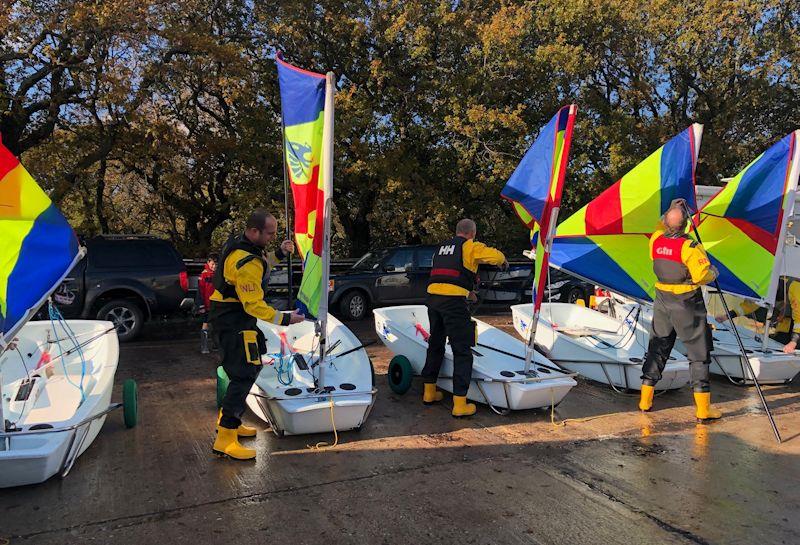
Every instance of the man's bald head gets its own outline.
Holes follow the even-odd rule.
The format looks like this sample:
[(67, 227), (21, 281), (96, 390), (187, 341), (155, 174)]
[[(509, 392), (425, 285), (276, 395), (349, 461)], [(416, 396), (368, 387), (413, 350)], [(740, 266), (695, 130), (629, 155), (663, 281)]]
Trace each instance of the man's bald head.
[(475, 238), (477, 229), (476, 224), (472, 219), (464, 218), (459, 221), (456, 226), (456, 236), (462, 236), (468, 239)]
[(687, 223), (686, 211), (681, 206), (672, 206), (664, 215), (664, 224), (668, 232), (673, 233), (681, 233), (685, 232)]

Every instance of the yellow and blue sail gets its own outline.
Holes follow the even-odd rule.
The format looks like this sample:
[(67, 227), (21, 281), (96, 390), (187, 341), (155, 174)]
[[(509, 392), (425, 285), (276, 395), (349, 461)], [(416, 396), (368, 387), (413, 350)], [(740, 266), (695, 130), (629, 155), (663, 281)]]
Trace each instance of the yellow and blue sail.
[(15, 334), (58, 286), (80, 257), (78, 240), (72, 228), (64, 217), (15, 156), (0, 142), (0, 348), (9, 342)]
[(557, 222), (557, 215), (561, 200), (577, 106), (571, 105), (561, 108), (541, 130), (538, 136), (524, 156), (501, 192), (501, 196), (510, 201), (520, 219), (531, 231), (531, 244), (535, 248), (534, 287), (533, 293), (535, 310), (539, 310), (546, 285), (550, 243), (554, 230), (550, 227)]
[(674, 199), (684, 198), (691, 210), (696, 212), (695, 170), (702, 129), (701, 125), (693, 125), (671, 139), (588, 204), (559, 225), (552, 247), (550, 261), (554, 266), (614, 291), (642, 301), (651, 301), (655, 294), (654, 287), (655, 279), (649, 254), (649, 238), (660, 226), (660, 218)]
[(284, 149), (285, 161), (294, 203), (294, 230), (297, 247), (303, 261), (303, 276), (298, 293), (297, 304), (301, 312), (308, 317), (317, 318), (323, 290), (322, 281), (323, 275), (322, 262), (324, 227), (325, 192), (322, 177), (322, 150), (326, 80), (324, 75), (303, 70), (288, 63), (278, 54), (276, 59), (281, 100), (281, 107), (284, 130)]
[(776, 263), (782, 250), (781, 240), (793, 206), (798, 182), (798, 135), (800, 131), (796, 131), (779, 140), (757, 157), (723, 187), (700, 211), (698, 231), (711, 261), (719, 271), (719, 284), (723, 291), (764, 304), (774, 304), (779, 273)]

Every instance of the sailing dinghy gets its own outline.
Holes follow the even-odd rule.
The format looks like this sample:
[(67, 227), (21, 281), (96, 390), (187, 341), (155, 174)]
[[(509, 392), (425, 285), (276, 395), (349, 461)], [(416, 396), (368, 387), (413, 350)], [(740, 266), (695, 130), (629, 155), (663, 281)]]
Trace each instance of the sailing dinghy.
[[(521, 410), (548, 407), (558, 405), (576, 383), (569, 372), (563, 370), (536, 351), (532, 366), (533, 373), (525, 371), (526, 355), (525, 344), (504, 332), (479, 320), (473, 320), (477, 325), (478, 341), (473, 350), (473, 362), (472, 381), (466, 396), (469, 400), (486, 404), (497, 413), (504, 413), (510, 410)], [(375, 329), (380, 339), (395, 355), (390, 364), (389, 373), (390, 386), (397, 393), (405, 393), (410, 388), (413, 375), (419, 375), (425, 364), (429, 326), (427, 308), (421, 305), (409, 305), (374, 309)], [(441, 389), (452, 393), (453, 362), (451, 349), (448, 343), (437, 386)]]
[[(350, 330), (328, 312), (328, 294), (330, 259), (330, 227), (333, 191), (333, 130), (335, 85), (333, 72), (323, 75), (300, 70), (277, 57), (284, 123), (284, 145), (286, 164), (283, 174), (288, 174), (295, 197), (296, 242), (304, 261), (304, 273), (298, 296), (298, 307), (310, 320), (284, 328), (260, 320), (258, 326), (265, 336), (269, 353), (262, 357), (263, 367), (246, 401), (256, 415), (270, 424), (278, 436), (341, 431), (361, 428), (373, 407), (377, 393), (371, 362), (364, 347)], [(304, 192), (311, 186), (316, 190), (316, 200), (309, 200)], [(300, 149), (310, 150), (310, 161), (306, 156)], [(300, 227), (302, 218), (307, 227), (304, 233)], [(312, 213), (316, 217), (314, 222), (307, 221)]]
[[(621, 322), (595, 310), (569, 303), (544, 303), (539, 317), (536, 342), (554, 363), (594, 381), (610, 385), (614, 389), (640, 390), (642, 369), (648, 342), (648, 331), (635, 323), (640, 319), (633, 311)], [(656, 389), (665, 390), (682, 388), (689, 383), (689, 363), (683, 355), (673, 349), (664, 370), (661, 381), (656, 384)], [(533, 315), (532, 304), (519, 304), (511, 307), (514, 326), (518, 334), (524, 338), (528, 337)]]
[[(29, 321), (83, 255), (75, 235), (66, 220), (14, 156), (0, 142), (0, 251), (6, 263), (0, 266), (0, 488), (39, 483), (58, 473), (65, 476), (98, 435), (108, 413), (124, 404), (110, 402), (118, 359), (118, 341), (114, 325), (106, 321), (63, 320), (55, 307), (50, 306), (50, 321)], [(136, 383), (129, 379), (124, 386), (126, 427), (136, 425)]]
[[(656, 228), (658, 220), (674, 199), (683, 198), (694, 206), (694, 174), (703, 127), (695, 124), (675, 136), (592, 201), (559, 225), (552, 246), (549, 260), (551, 265), (585, 280), (639, 301), (652, 299), (652, 282), (648, 291), (641, 280), (654, 276), (648, 254), (649, 237)], [(631, 323), (621, 327), (620, 323), (597, 311), (575, 305), (543, 303), (538, 319), (534, 321), (532, 305), (515, 305), (512, 309), (516, 331), (525, 338), (529, 338), (532, 322), (544, 330), (542, 340), (537, 333), (536, 343), (544, 348), (549, 358), (566, 368), (614, 388), (641, 389), (641, 370), (648, 339), (642, 339), (635, 326), (638, 315), (630, 315)], [(677, 389), (689, 383), (688, 362), (679, 354), (673, 351), (661, 382), (656, 387), (660, 389)]]

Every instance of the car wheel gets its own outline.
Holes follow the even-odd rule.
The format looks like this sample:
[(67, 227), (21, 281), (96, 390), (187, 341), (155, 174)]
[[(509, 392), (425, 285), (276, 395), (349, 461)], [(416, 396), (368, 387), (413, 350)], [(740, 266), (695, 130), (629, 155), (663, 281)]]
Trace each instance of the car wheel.
[(569, 289), (566, 296), (566, 302), (571, 304), (575, 304), (580, 300), (586, 300), (586, 296), (583, 289), (576, 286)]
[(118, 337), (120, 342), (126, 342), (135, 339), (141, 331), (144, 319), (143, 313), (140, 307), (135, 303), (129, 300), (114, 300), (101, 307), (97, 314), (97, 319), (110, 321), (115, 325)]
[(368, 303), (366, 295), (362, 292), (357, 290), (353, 290), (345, 294), (342, 299), (340, 305), (341, 313), (346, 320), (361, 320), (365, 318), (368, 308)]

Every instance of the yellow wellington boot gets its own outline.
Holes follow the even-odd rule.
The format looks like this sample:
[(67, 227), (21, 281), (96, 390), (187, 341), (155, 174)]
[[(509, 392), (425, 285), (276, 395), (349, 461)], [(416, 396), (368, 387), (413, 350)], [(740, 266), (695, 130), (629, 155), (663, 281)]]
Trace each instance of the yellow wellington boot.
[(710, 392), (695, 392), (694, 396), (696, 407), (696, 416), (699, 422), (703, 422), (721, 418), (722, 414), (720, 411), (711, 407), (711, 397)]
[(435, 383), (429, 384), (424, 384), (424, 388), (423, 403), (429, 405), (442, 400), (443, 398), (443, 393), (440, 391), (438, 391)]
[[(237, 430), (236, 429), (238, 437), (246, 438), (253, 437), (257, 436), (257, 429), (241, 424)], [(218, 416), (217, 425), (217, 433), (220, 428), (219, 424), (221, 420), (222, 412), (220, 409)]]
[(652, 407), (653, 403), (654, 391), (654, 387), (649, 385), (642, 384), (641, 389), (641, 393), (639, 405), (639, 409), (644, 412), (649, 411)]
[(250, 460), (256, 458), (256, 451), (243, 446), (238, 442), (236, 430), (220, 427), (218, 430), (217, 438), (212, 448), (212, 452), (217, 455), (229, 457), (238, 460)]
[(467, 399), (466, 396), (453, 396), (453, 400), (454, 406), (451, 414), (455, 417), (462, 417), (474, 415), (476, 412), (476, 405), (471, 403), (467, 403)]

